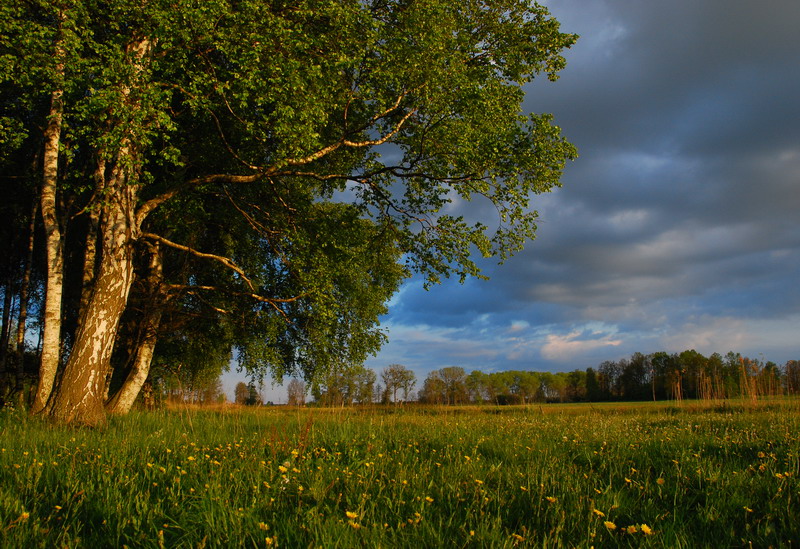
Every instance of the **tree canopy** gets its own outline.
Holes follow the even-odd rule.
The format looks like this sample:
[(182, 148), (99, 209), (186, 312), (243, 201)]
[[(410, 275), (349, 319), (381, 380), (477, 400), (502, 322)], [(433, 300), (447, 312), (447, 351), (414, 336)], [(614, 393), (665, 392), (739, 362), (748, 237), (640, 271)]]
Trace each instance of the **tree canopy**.
[[(564, 163), (576, 154), (547, 114), (522, 114), (523, 85), (539, 75), (554, 79), (565, 64), (561, 52), (575, 41), (542, 6), (518, 0), (466, 1), (317, 0), (96, 2), (92, 0), (7, 0), (0, 10), (0, 162), (16, 183), (38, 189), (45, 235), (47, 294), (42, 308), (45, 325), (36, 408), (62, 421), (101, 422), (123, 315), (136, 319), (140, 336), (130, 348), (123, 390), (134, 396), (147, 374), (164, 321), (200, 311), (225, 325), (243, 366), (277, 374), (301, 374), (309, 378), (336, 363), (353, 363), (378, 348), (383, 338), (376, 323), (403, 277), (418, 271), (431, 285), (442, 277), (479, 275), (473, 252), (503, 260), (534, 236), (536, 215), (530, 197), (557, 187)], [(473, 221), (458, 215), (458, 204), (475, 199), (490, 203), (497, 217)], [(164, 306), (129, 312), (139, 293)], [(62, 354), (61, 321), (69, 319), (67, 353)], [(118, 412), (127, 407), (127, 397), (116, 399)], [(54, 389), (57, 369), (62, 382)]]

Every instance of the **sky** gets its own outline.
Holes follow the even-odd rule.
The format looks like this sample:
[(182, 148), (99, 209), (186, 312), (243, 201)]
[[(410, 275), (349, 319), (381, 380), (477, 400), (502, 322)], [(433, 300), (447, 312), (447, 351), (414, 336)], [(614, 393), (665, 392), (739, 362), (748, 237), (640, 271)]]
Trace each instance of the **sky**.
[[(395, 362), (416, 371), (419, 387), (429, 372), (449, 365), (488, 372), (515, 369), (558, 372), (589, 368), (639, 352), (696, 350), (704, 354), (735, 352), (781, 364), (800, 357), (800, 30), (800, 1), (788, 0), (548, 0), (542, 2), (561, 23), (563, 31), (581, 35), (576, 45), (565, 54), (567, 66), (555, 84), (540, 77), (526, 87), (525, 112), (552, 112), (564, 135), (578, 148), (579, 158), (566, 167), (560, 189), (534, 198), (533, 206), (539, 215), (537, 238), (504, 264), (481, 262), (489, 281), (446, 281), (426, 292), (419, 278), (411, 278), (391, 301), (389, 314), (381, 320), (389, 341), (366, 365), (378, 371)], [(285, 389), (265, 387), (265, 398), (285, 403)]]

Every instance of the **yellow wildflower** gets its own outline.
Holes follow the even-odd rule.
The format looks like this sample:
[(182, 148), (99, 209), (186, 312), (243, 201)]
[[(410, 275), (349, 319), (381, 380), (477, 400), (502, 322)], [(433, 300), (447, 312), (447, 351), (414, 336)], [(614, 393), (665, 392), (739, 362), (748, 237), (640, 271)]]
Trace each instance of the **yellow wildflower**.
[(434, 499), (428, 496), (426, 496), (425, 499), (428, 503), (432, 503), (434, 500)]
[(651, 535), (654, 533), (652, 529), (646, 524), (642, 523), (640, 526), (641, 531), (646, 535)]
[(605, 517), (605, 513), (597, 509), (593, 509), (593, 513), (600, 517)]
[(604, 521), (604, 525), (610, 530), (613, 530), (617, 528), (616, 524), (611, 521)]
[(656, 480), (656, 481), (658, 485), (663, 485), (665, 483), (665, 479), (660, 477)]
[(556, 503), (557, 499), (557, 498), (550, 496), (545, 497), (545, 499), (551, 503)]
[(358, 513), (353, 512), (349, 511), (346, 511), (345, 515), (346, 513), (347, 518), (351, 519), (355, 519), (359, 517)]

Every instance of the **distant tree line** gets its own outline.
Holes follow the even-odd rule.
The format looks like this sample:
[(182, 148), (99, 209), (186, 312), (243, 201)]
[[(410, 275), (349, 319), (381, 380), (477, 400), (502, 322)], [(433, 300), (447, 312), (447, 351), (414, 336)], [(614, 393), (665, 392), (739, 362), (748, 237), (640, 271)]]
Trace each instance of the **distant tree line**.
[(678, 353), (657, 352), (652, 354), (634, 353), (631, 357), (615, 361), (604, 361), (596, 368), (557, 373), (513, 370), (493, 373), (486, 373), (476, 370), (468, 374), (460, 367), (452, 366), (431, 372), (427, 377), (419, 394), (419, 402), (437, 404), (491, 403), (498, 404), (521, 404), (537, 402), (618, 401), (747, 398), (800, 393), (800, 361), (791, 360), (780, 366), (773, 362), (745, 357), (738, 353), (730, 352), (724, 356), (716, 352), (707, 357), (694, 350)]
[[(698, 399), (757, 398), (765, 396), (792, 395), (800, 393), (800, 361), (790, 360), (783, 365), (743, 356), (735, 352), (705, 356), (692, 349), (678, 353), (659, 352), (648, 354), (637, 352), (630, 357), (614, 361), (604, 361), (596, 367), (556, 373), (521, 370), (512, 370), (490, 373), (475, 370), (470, 373), (460, 366), (449, 366), (430, 372), (416, 395), (412, 392), (417, 383), (414, 372), (399, 364), (392, 364), (379, 374), (383, 385), (377, 383), (378, 376), (371, 370), (360, 366), (332, 371), (323, 379), (311, 386), (311, 393), (316, 404), (328, 406), (343, 406), (355, 404), (407, 402), (413, 400), (427, 404), (450, 405), (486, 403), (500, 405), (552, 402), (586, 402)], [(289, 388), (289, 404), (305, 404), (306, 385), (294, 379)]]

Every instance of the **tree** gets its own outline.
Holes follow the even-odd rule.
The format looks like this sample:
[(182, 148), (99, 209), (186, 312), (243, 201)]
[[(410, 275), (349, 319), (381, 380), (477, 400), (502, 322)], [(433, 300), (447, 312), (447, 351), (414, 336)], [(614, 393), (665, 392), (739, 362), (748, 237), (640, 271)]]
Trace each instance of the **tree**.
[(304, 382), (295, 378), (294, 378), (287, 384), (287, 404), (291, 406), (302, 406), (305, 404), (306, 386)]
[(245, 405), (249, 396), (249, 392), (248, 385), (243, 382), (238, 382), (235, 388), (235, 404)]
[[(336, 363), (338, 349), (354, 349), (354, 354), (374, 353), (382, 338), (375, 328), (381, 307), (406, 272), (383, 268), (404, 254), (408, 269), (422, 273), (430, 285), (445, 276), (479, 276), (472, 250), (504, 260), (534, 235), (536, 217), (529, 207), (531, 196), (556, 187), (565, 161), (576, 156), (548, 115), (521, 115), (522, 85), (541, 73), (553, 79), (565, 63), (560, 51), (575, 42), (541, 6), (518, 0), (482, 2), (295, 2), (290, 10), (273, 3), (183, 2), (38, 3), (9, 0), (3, 8), (0, 40), (10, 48), (3, 58), (2, 82), (21, 92), (5, 95), (43, 106), (8, 125), (18, 134), (43, 127), (42, 214), (47, 217), (48, 250), (51, 254), (47, 299), (55, 310), (65, 283), (60, 277), (63, 237), (57, 231), (75, 217), (60, 205), (76, 208), (85, 221), (83, 248), (70, 256), (83, 258), (85, 291), (72, 291), (82, 296), (58, 388), (51, 385), (61, 362), (57, 314), (46, 314), (47, 352), (43, 360), (36, 405), (61, 422), (102, 423), (117, 331), (128, 304), (140, 260), (155, 243), (173, 255), (214, 264), (214, 285), (191, 273), (183, 283), (168, 283), (174, 292), (220, 293), (237, 301), (233, 310), (257, 316), (270, 327), (268, 344), (252, 336), (234, 343), (251, 365), (284, 373), (299, 367), (309, 378)], [(338, 256), (353, 257), (349, 234), (360, 226), (380, 239), (377, 249), (363, 248), (375, 268), (365, 275), (381, 282), (365, 303), (354, 299), (342, 307), (328, 290), (355, 297), (341, 274), (360, 272)], [(499, 217), (473, 224), (443, 212), (455, 198), (489, 200)], [(323, 211), (337, 212), (351, 221), (343, 225), (327, 223)], [(342, 265), (334, 278), (325, 275), (328, 261)], [(69, 150), (69, 163), (56, 152)]]
[(459, 404), (463, 404), (469, 402), (469, 396), (467, 388), (467, 376), (465, 370), (461, 367), (452, 366), (430, 372), (427, 377), (423, 385), (423, 389), (420, 393), (420, 400), (427, 403), (444, 404), (452, 405)]
[(410, 393), (416, 382), (416, 376), (414, 372), (399, 364), (391, 364), (381, 372), (381, 377), (386, 393), (391, 395), (391, 402), (398, 403), (398, 392), (402, 390), (403, 400), (407, 400)]

